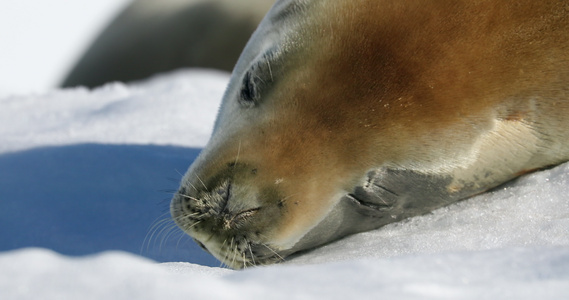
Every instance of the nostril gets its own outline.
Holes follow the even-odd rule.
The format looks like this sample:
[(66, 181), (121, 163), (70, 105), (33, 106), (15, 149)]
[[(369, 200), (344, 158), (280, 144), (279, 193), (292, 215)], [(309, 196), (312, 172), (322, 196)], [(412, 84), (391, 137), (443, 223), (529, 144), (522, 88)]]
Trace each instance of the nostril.
[(256, 214), (260, 209), (260, 207), (258, 208), (250, 209), (242, 211), (236, 214), (229, 218), (224, 218), (224, 220), (223, 225), (225, 229), (237, 228), (241, 226), (246, 220)]
[(216, 188), (214, 193), (212, 195), (217, 196), (219, 202), (220, 210), (218, 211), (223, 211), (225, 210), (232, 195), (231, 194), (232, 186), (230, 181), (229, 180), (225, 180), (221, 185)]
[(228, 180), (226, 180), (220, 184), (217, 188), (214, 189), (214, 193), (226, 199), (228, 198), (232, 187), (231, 184), (232, 183)]
[(252, 216), (257, 213), (257, 212), (260, 208), (261, 207), (257, 208), (256, 208), (243, 211), (235, 215), (234, 220), (244, 220)]

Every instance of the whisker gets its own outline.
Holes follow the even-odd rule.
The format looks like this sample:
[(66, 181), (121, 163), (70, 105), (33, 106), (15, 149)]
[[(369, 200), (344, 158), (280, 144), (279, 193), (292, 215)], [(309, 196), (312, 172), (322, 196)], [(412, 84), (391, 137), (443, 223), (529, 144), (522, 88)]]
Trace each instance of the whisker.
[(256, 265), (255, 258), (253, 254), (251, 245), (248, 241), (247, 243), (249, 252), (250, 252), (253, 266), (255, 266)]
[(234, 164), (235, 166), (238, 162), (238, 161), (240, 154), (241, 144), (241, 140), (239, 140), (238, 150), (236, 158)]
[(271, 80), (271, 82), (274, 82), (274, 80), (271, 67), (270, 62), (268, 58), (265, 58), (266, 62), (268, 66), (270, 76)]
[[(196, 176), (197, 178), (205, 189), (207, 193), (208, 192), (209, 194), (209, 190), (208, 189), (204, 183), (196, 173)], [(197, 189), (196, 190), (197, 192)]]
[(167, 237), (169, 232), (170, 232), (177, 227), (175, 223), (169, 224), (166, 222), (164, 222), (162, 228), (157, 232), (156, 237), (162, 237), (158, 246), (160, 252), (162, 249), (162, 247)]
[(174, 224), (172, 224), (169, 228), (165, 228), (163, 232), (159, 233), (163, 236), (162, 237), (159, 244), (159, 251), (162, 252), (163, 247), (173, 233), (177, 231), (176, 229), (179, 228)]
[[(229, 253), (228, 251), (225, 251), (225, 254), (223, 260), (221, 260), (220, 267), (220, 268), (223, 267), (225, 261), (227, 260)], [(225, 245), (227, 241), (227, 237), (222, 244), (220, 248), (221, 251)]]
[(189, 199), (196, 201), (199, 201), (199, 199), (191, 196), (179, 193), (177, 194), (184, 198)]
[(178, 173), (182, 178), (184, 176), (181, 172), (180, 173), (178, 169), (174, 169), (176, 173)]
[(181, 233), (176, 244), (176, 249), (178, 249), (180, 245), (180, 243), (184, 237), (188, 237), (190, 236), (186, 234), (186, 233), (181, 230), (179, 232)]
[(284, 258), (281, 256), (271, 248), (267, 245), (263, 243), (260, 244), (272, 252), (280, 261), (284, 261)]
[(233, 256), (232, 262), (231, 264), (232, 266), (235, 265), (235, 261), (237, 253), (237, 247), (233, 248), (234, 241), (234, 237), (232, 237), (231, 244), (231, 248), (234, 255)]
[[(149, 228), (148, 227), (147, 233), (142, 243), (140, 251), (142, 255), (143, 251), (149, 251), (150, 245), (155, 235), (160, 228), (172, 220), (170, 217), (164, 218), (164, 216), (169, 214), (169, 212), (162, 214), (157, 218), (155, 220)], [(145, 244), (146, 246), (146, 250), (144, 248)]]
[[(282, 261), (284, 261), (284, 258), (281, 256), (270, 247), (266, 244), (265, 243), (261, 243), (259, 244), (266, 248), (270, 251), (278, 258)], [(261, 237), (266, 238), (266, 236), (262, 235), (260, 235)]]
[(190, 226), (186, 228), (186, 230), (190, 230), (191, 229), (202, 222), (202, 220), (196, 222)]
[(256, 78), (264, 84), (266, 84), (266, 83), (259, 75), (255, 75)]
[(189, 181), (187, 182), (194, 190), (195, 191), (197, 192), (199, 190)]

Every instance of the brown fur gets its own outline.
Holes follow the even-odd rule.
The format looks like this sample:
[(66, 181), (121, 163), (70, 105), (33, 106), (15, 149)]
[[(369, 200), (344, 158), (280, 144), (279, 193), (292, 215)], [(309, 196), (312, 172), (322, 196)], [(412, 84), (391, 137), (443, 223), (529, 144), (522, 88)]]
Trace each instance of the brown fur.
[[(228, 201), (237, 211), (261, 207), (245, 219), (263, 235), (248, 235), (249, 241), (266, 244), (283, 255), (297, 244), (302, 236), (324, 219), (341, 196), (352, 192), (371, 169), (407, 170), (437, 178), (448, 177), (454, 179), (445, 187), (451, 202), (496, 186), (528, 170), (556, 164), (569, 159), (569, 1), (490, 1), (427, 1), (345, 0), (341, 1), (314, 1), (309, 4), (299, 26), (298, 51), (288, 57), (286, 69), (258, 106), (242, 113), (247, 126), (231, 129), (231, 134), (220, 132), (183, 181), (196, 183), (195, 175), (203, 178), (207, 187), (216, 186), (211, 179), (226, 171), (230, 162), (237, 162), (254, 175), (232, 172), (228, 177), (232, 184), (242, 189)], [(186, 230), (196, 238), (215, 237), (216, 228)], [(229, 261), (218, 253), (218, 259)], [(229, 92), (226, 101), (233, 101)]]

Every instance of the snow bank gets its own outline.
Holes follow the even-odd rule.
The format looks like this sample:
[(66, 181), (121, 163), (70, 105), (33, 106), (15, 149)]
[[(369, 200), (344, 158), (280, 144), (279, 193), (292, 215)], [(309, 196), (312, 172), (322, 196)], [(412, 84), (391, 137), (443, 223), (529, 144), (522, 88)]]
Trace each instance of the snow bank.
[(222, 95), (230, 74), (218, 71), (193, 71), (182, 71), (156, 77), (143, 83), (127, 86), (121, 83), (112, 83), (91, 91), (84, 88), (57, 90), (43, 94), (4, 97), (0, 99), (0, 136), (3, 140), (0, 144), (0, 154), (42, 146), (64, 145), (84, 143), (173, 145), (191, 147), (203, 147), (208, 140)]
[(194, 70), (159, 77), (132, 85), (113, 84), (91, 91), (85, 89), (59, 90), (44, 94), (0, 98), (0, 299), (102, 299), (163, 299), (168, 298), (247, 299), (317, 299), (374, 298), (419, 299), (568, 299), (569, 292), (569, 163), (525, 176), (493, 191), (416, 218), (350, 237), (289, 260), (285, 264), (236, 272), (224, 269), (205, 267), (220, 265), (168, 221), (168, 202), (182, 174), (207, 141), (228, 75)]
[(169, 219), (169, 200), (179, 184), (179, 180), (209, 138), (219, 103), (228, 79), (228, 74), (213, 71), (191, 70), (156, 77), (151, 80), (128, 86), (116, 82), (92, 91), (85, 89), (58, 90), (45, 94), (0, 98), (0, 217), (0, 251), (29, 247), (48, 248), (67, 255), (84, 255), (106, 250), (120, 250), (140, 254), (159, 261), (187, 261), (209, 265), (218, 265), (215, 259), (200, 249), (192, 240), (181, 233)]
[(237, 272), (224, 269), (203, 267), (183, 263), (157, 264), (125, 253), (107, 253), (82, 259), (70, 259), (45, 250), (29, 249), (0, 255), (0, 293), (3, 299), (245, 299), (480, 299), (565, 299), (569, 296), (569, 247), (556, 248), (506, 249), (502, 250), (399, 257), (394, 259), (363, 260), (307, 266), (277, 266), (253, 269)]

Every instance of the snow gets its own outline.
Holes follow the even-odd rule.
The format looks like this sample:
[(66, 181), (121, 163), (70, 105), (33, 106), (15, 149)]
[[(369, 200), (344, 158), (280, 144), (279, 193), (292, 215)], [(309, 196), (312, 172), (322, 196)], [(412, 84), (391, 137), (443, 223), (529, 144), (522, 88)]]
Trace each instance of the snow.
[[(133, 84), (128, 87), (121, 83), (112, 83), (91, 91), (85, 88), (78, 88), (52, 91), (41, 94), (29, 94), (21, 96), (8, 96), (0, 99), (2, 107), (0, 111), (0, 132), (3, 142), (0, 146), (0, 153), (29, 149), (44, 146), (57, 146), (84, 143), (173, 145), (192, 147), (202, 147), (208, 139), (228, 77), (227, 73), (211, 70), (201, 70), (197, 72), (174, 72), (166, 80), (161, 76), (157, 76), (142, 84)], [(34, 125), (34, 130), (30, 130), (30, 124)]]
[(78, 259), (67, 258), (47, 250), (27, 249), (0, 255), (0, 289), (3, 299), (63, 299), (292, 299), (528, 299), (566, 299), (569, 276), (569, 254), (566, 247), (542, 249), (510, 249), (469, 253), (451, 253), (435, 255), (421, 255), (389, 259), (363, 260), (306, 266), (292, 266), (282, 265), (247, 270), (240, 272), (181, 263), (157, 264), (142, 258), (120, 252), (111, 252)]
[[(169, 220), (169, 199), (178, 186), (181, 175), (195, 158), (210, 135), (218, 106), (228, 80), (228, 74), (214, 71), (194, 70), (156, 77), (146, 82), (129, 86), (113, 83), (91, 91), (84, 89), (59, 90), (41, 94), (0, 98), (0, 183), (0, 237), (0, 251), (28, 247), (44, 247), (69, 255), (84, 255), (110, 249), (140, 253), (159, 261), (179, 260), (218, 265), (215, 260), (188, 239), (180, 239), (182, 233), (174, 231), (174, 237), (164, 240), (175, 228)], [(190, 244), (190, 251), (176, 251), (180, 247)], [(159, 222), (150, 231), (154, 221)], [(19, 234), (12, 234), (17, 227)]]
[(81, 89), (55, 90), (43, 93), (0, 97), (0, 238), (0, 299), (103, 299), (162, 299), (173, 298), (242, 299), (300, 299), (390, 298), (407, 299), (568, 299), (569, 290), (569, 164), (527, 175), (495, 190), (422, 216), (349, 237), (273, 266), (234, 271), (216, 267), (220, 264), (179, 231), (168, 218), (168, 202), (183, 173), (205, 144), (211, 131), (219, 102), (228, 80), (228, 74), (204, 70), (185, 70), (129, 85), (114, 82), (94, 90)]

